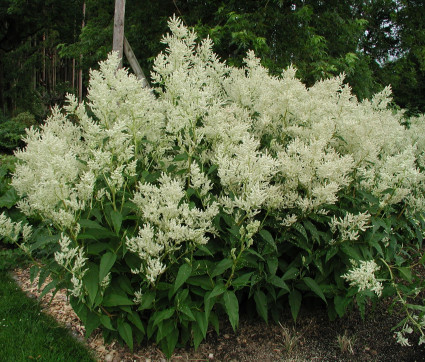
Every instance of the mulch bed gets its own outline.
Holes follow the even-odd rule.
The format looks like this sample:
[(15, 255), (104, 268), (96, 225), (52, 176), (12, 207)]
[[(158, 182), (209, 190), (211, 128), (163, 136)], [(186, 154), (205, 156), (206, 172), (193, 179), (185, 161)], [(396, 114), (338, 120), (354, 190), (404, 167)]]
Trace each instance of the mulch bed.
[[(425, 361), (425, 346), (402, 347), (396, 343), (391, 329), (399, 320), (398, 315), (389, 315), (386, 310), (388, 302), (384, 302), (373, 311), (369, 311), (364, 322), (357, 311), (352, 312), (342, 319), (330, 322), (323, 306), (312, 303), (307, 307), (302, 308), (296, 324), (292, 321), (290, 314), (282, 316), (281, 323), (277, 324), (271, 323), (267, 324), (258, 319), (251, 319), (246, 316), (241, 316), (239, 329), (235, 334), (228, 322), (222, 322), (219, 336), (213, 331), (208, 331), (207, 338), (195, 352), (192, 348), (176, 349), (171, 359), (173, 361), (288, 361), (381, 361), (385, 362), (396, 361)], [(67, 301), (66, 290), (61, 290), (52, 298), (51, 292), (42, 298), (40, 302), (44, 312), (51, 315), (62, 325), (67, 327), (72, 335), (83, 342), (92, 350), (99, 361), (113, 362), (124, 361), (142, 361), (146, 362), (167, 361), (164, 355), (154, 343), (136, 347), (133, 353), (126, 347), (120, 345), (116, 342), (104, 344), (100, 330), (96, 330), (88, 339), (84, 339), (85, 329)], [(31, 284), (29, 274), (29, 268), (13, 270), (12, 276), (29, 297), (37, 298), (40, 294), (36, 280)], [(342, 348), (338, 343), (338, 337), (345, 336), (347, 346)]]

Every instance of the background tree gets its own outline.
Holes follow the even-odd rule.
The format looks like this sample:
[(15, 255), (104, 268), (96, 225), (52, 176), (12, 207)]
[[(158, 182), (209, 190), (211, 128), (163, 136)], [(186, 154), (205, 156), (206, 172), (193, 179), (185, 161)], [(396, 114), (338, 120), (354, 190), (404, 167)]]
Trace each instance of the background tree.
[[(360, 99), (367, 98), (387, 85), (392, 84), (396, 105), (409, 109), (409, 114), (425, 111), (424, 81), (425, 53), (424, 9), (421, 1), (378, 0), (374, 1), (347, 0), (343, 1), (297, 0), (240, 1), (228, 0), (220, 2), (209, 0), (126, 0), (125, 34), (145, 73), (149, 74), (154, 57), (163, 49), (160, 39), (167, 30), (166, 20), (174, 14), (181, 17), (187, 26), (193, 26), (201, 37), (210, 36), (214, 42), (216, 53), (232, 65), (241, 65), (248, 49), (252, 49), (275, 75), (292, 63), (298, 68), (298, 75), (308, 87), (320, 79), (344, 72), (354, 92)], [(21, 0), (5, 0), (0, 6), (0, 65), (0, 101), (4, 114), (15, 114), (26, 109), (42, 118), (50, 105), (61, 100), (65, 90), (73, 91), (73, 70), (83, 69), (85, 87), (89, 68), (96, 68), (99, 60), (104, 59), (112, 47), (114, 0), (86, 0), (85, 28), (81, 29), (83, 0), (36, 0), (28, 3)]]

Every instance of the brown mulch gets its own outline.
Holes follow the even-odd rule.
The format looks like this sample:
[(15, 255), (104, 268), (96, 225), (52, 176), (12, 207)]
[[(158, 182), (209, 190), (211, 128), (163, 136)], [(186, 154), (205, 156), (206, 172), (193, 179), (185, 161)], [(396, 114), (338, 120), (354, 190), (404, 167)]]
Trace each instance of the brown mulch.
[[(385, 302), (373, 311), (368, 312), (364, 322), (356, 311), (349, 313), (346, 317), (330, 322), (322, 305), (315, 305), (313, 301), (309, 306), (302, 308), (296, 324), (292, 321), (290, 314), (283, 316), (279, 324), (269, 323), (268, 325), (259, 319), (251, 319), (246, 316), (241, 317), (239, 329), (235, 334), (229, 324), (223, 321), (219, 336), (213, 331), (208, 331), (207, 338), (196, 351), (189, 347), (176, 349), (172, 357), (171, 361), (266, 361), (398, 361), (425, 361), (425, 346), (403, 347), (397, 344), (390, 329), (400, 320), (397, 315), (388, 315)], [(88, 339), (84, 339), (85, 329), (67, 301), (66, 290), (60, 290), (50, 302), (52, 296), (51, 292), (42, 298), (40, 302), (44, 312), (51, 315), (62, 325), (66, 326), (75, 337), (87, 345), (94, 353), (98, 361), (114, 362), (123, 361), (141, 361), (145, 362), (166, 361), (165, 356), (155, 344), (151, 343), (135, 349), (134, 353), (115, 342), (104, 344), (100, 330), (96, 330)], [(29, 268), (13, 270), (12, 276), (29, 297), (37, 298), (40, 294), (36, 281), (30, 283)], [(346, 343), (342, 345), (338, 343), (338, 337)]]

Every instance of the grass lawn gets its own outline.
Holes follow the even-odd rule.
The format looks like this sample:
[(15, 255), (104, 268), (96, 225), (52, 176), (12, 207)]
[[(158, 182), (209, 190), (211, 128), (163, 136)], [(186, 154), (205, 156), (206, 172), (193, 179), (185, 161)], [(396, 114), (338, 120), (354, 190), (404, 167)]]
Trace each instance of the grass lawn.
[(31, 360), (48, 361), (94, 361), (88, 350), (74, 338), (70, 335), (69, 331), (57, 324), (53, 318), (42, 313), (36, 300), (32, 300), (26, 296), (6, 272), (4, 270), (0, 272), (0, 361), (27, 361)]

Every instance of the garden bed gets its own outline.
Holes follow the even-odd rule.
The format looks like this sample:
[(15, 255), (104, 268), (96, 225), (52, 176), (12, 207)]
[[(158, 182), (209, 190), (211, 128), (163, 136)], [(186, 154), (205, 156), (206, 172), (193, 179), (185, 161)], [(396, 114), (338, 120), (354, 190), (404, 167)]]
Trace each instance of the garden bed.
[[(258, 319), (252, 319), (242, 314), (239, 330), (235, 334), (228, 322), (220, 323), (221, 331), (219, 337), (212, 329), (208, 332), (206, 341), (201, 344), (198, 350), (177, 348), (172, 357), (172, 361), (300, 361), (421, 361), (425, 360), (425, 346), (403, 347), (397, 344), (390, 329), (400, 320), (396, 315), (389, 315), (386, 310), (390, 301), (382, 301), (375, 310), (369, 310), (364, 322), (357, 311), (350, 312), (343, 318), (330, 322), (325, 309), (316, 303), (320, 303), (316, 299), (301, 309), (297, 324), (293, 322), (289, 310), (287, 315), (283, 315), (280, 324), (269, 323), (269, 325)], [(104, 344), (100, 330), (96, 330), (86, 341), (87, 346), (94, 351), (100, 361), (165, 361), (165, 356), (155, 344), (136, 347), (134, 353), (117, 343)], [(51, 301), (51, 292), (42, 298), (41, 303), (45, 312), (51, 315), (62, 325), (66, 326), (77, 339), (84, 340), (85, 329), (67, 301), (66, 290), (60, 290)], [(40, 293), (36, 280), (31, 284), (28, 269), (15, 269), (13, 276), (22, 289), (31, 297), (38, 297)]]

